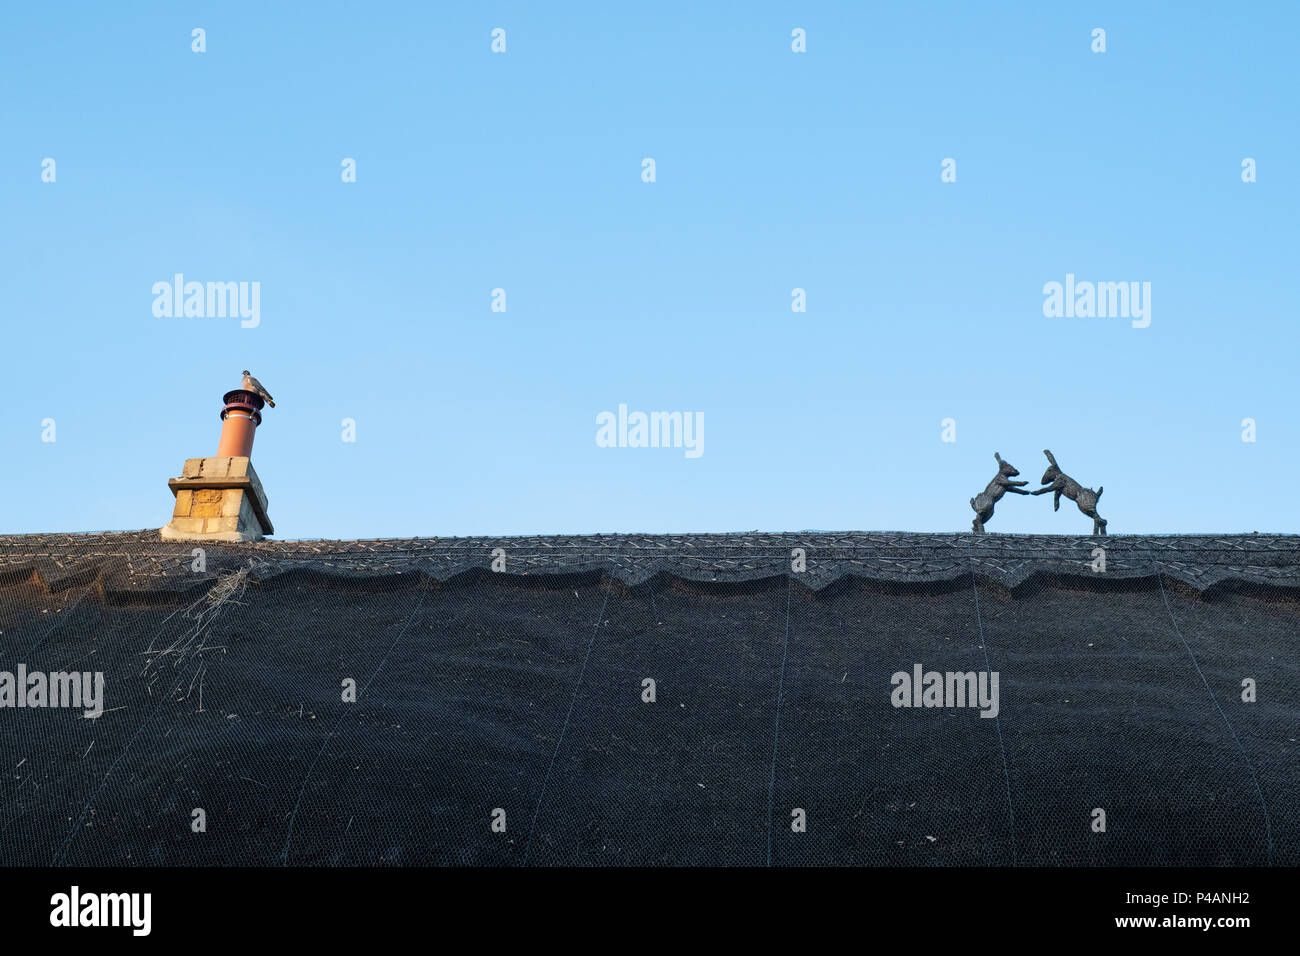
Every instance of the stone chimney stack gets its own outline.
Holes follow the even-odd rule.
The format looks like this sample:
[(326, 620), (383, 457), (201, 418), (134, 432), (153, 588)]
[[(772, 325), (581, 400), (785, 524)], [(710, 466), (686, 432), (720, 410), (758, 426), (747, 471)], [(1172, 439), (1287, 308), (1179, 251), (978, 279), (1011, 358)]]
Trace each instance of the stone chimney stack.
[(268, 501), (250, 461), (256, 428), (262, 423), (261, 411), (265, 402), (260, 396), (241, 389), (228, 392), (223, 396), (222, 429), (216, 457), (186, 459), (181, 477), (169, 479), (168, 484), (176, 499), (172, 520), (160, 530), (163, 539), (198, 541), (255, 541), (275, 532), (267, 512)]

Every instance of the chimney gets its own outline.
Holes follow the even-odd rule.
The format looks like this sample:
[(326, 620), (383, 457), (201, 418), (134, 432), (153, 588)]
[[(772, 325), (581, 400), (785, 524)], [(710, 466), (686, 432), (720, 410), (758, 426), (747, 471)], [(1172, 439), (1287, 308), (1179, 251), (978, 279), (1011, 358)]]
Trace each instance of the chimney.
[(217, 457), (250, 457), (256, 428), (262, 421), (260, 411), (264, 406), (264, 400), (259, 396), (243, 390), (233, 390), (223, 396), (224, 407), (221, 413), (223, 425), (217, 452)]
[(164, 540), (215, 541), (231, 542), (260, 540), (274, 531), (267, 512), (267, 498), (250, 460), (256, 429), (261, 424), (264, 401), (259, 395), (240, 389), (227, 392), (223, 397), (224, 406), (221, 411), (222, 429), (216, 457), (186, 459), (181, 477), (169, 479), (168, 484), (176, 499), (172, 520), (160, 530)]

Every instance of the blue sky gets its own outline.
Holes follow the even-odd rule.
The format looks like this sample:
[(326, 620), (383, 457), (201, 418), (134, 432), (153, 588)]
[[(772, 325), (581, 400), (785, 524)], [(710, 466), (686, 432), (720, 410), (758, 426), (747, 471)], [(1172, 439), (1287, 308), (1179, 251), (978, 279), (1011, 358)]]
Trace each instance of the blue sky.
[[(1300, 207), (1295, 4), (788, 4), (325, 4), (277, 10), (267, 3), (8, 4), (0, 20), (0, 204), (6, 403), (0, 415), (0, 533), (161, 527), (172, 512), (166, 479), (217, 448), (220, 399), (247, 366), (276, 396), (253, 450), (279, 537), (832, 529), (969, 530), (970, 500), (994, 474), (997, 450), (1037, 486), (1050, 447), (1067, 473), (1096, 488), (1112, 532), (1300, 531), (1295, 224)], [(705, 453), (691, 460), (680, 449), (597, 447), (596, 415), (618, 408), (702, 414)], [(1126, 318), (1045, 318), (1043, 285), (1077, 280), (1151, 283), (1151, 326), (1136, 330)], [(152, 286), (180, 271), (188, 280), (260, 282), (260, 319), (154, 317)], [(988, 530), (1073, 533), (1092, 529), (1071, 503), (1007, 496)], [(792, 29), (806, 30), (807, 53), (791, 52)], [(792, 289), (806, 289), (807, 312), (791, 312)], [(356, 159), (357, 182), (341, 182), (343, 158)], [(490, 32), (506, 30), (506, 53), (492, 53)], [(206, 30), (206, 53), (191, 52), (193, 28)], [(492, 289), (506, 289), (506, 312), (491, 311)], [(1244, 158), (1257, 161), (1257, 182), (1242, 183)], [(956, 160), (957, 182), (940, 181), (944, 159)], [(56, 160), (56, 182), (41, 182), (44, 158)], [(1242, 419), (1256, 420), (1256, 441), (1242, 442)], [(656, 182), (642, 182), (643, 158), (655, 159)], [(1106, 52), (1092, 52), (1095, 27), (1106, 29)], [(956, 441), (942, 441), (943, 419), (956, 421)]]

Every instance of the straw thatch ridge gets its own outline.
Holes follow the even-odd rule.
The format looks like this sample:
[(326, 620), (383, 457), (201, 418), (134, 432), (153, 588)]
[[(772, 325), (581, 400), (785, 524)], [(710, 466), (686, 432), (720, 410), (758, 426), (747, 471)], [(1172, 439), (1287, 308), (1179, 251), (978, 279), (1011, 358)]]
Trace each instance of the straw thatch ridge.
[[(176, 597), (210, 586), (218, 574), (255, 563), (254, 579), (262, 580), (295, 570), (360, 579), (419, 573), (441, 583), (474, 570), (492, 570), (495, 549), (503, 550), (507, 576), (601, 574), (633, 588), (661, 575), (697, 583), (736, 583), (792, 574), (800, 586), (816, 592), (848, 577), (893, 584), (953, 582), (974, 573), (992, 584), (1013, 591), (1040, 577), (1119, 581), (1160, 576), (1200, 593), (1245, 584), (1289, 590), (1300, 588), (1300, 536), (1271, 534), (1131, 536), (984, 535), (892, 532), (804, 532), (717, 534), (648, 534), (276, 541), (236, 544), (164, 542), (156, 531), (0, 536), (0, 585), (36, 580), (51, 593), (93, 583), (108, 600)], [(804, 550), (806, 570), (792, 571), (795, 548)], [(1094, 570), (1098, 548), (1105, 548), (1105, 572)]]

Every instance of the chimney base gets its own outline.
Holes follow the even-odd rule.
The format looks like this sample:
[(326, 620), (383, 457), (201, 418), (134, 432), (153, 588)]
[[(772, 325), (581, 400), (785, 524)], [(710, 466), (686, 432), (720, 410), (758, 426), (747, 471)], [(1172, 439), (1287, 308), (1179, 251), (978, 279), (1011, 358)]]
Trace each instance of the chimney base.
[(274, 531), (267, 512), (267, 498), (248, 457), (214, 457), (186, 459), (182, 477), (169, 479), (168, 484), (176, 498), (172, 520), (159, 531), (164, 540), (240, 542), (260, 540)]

